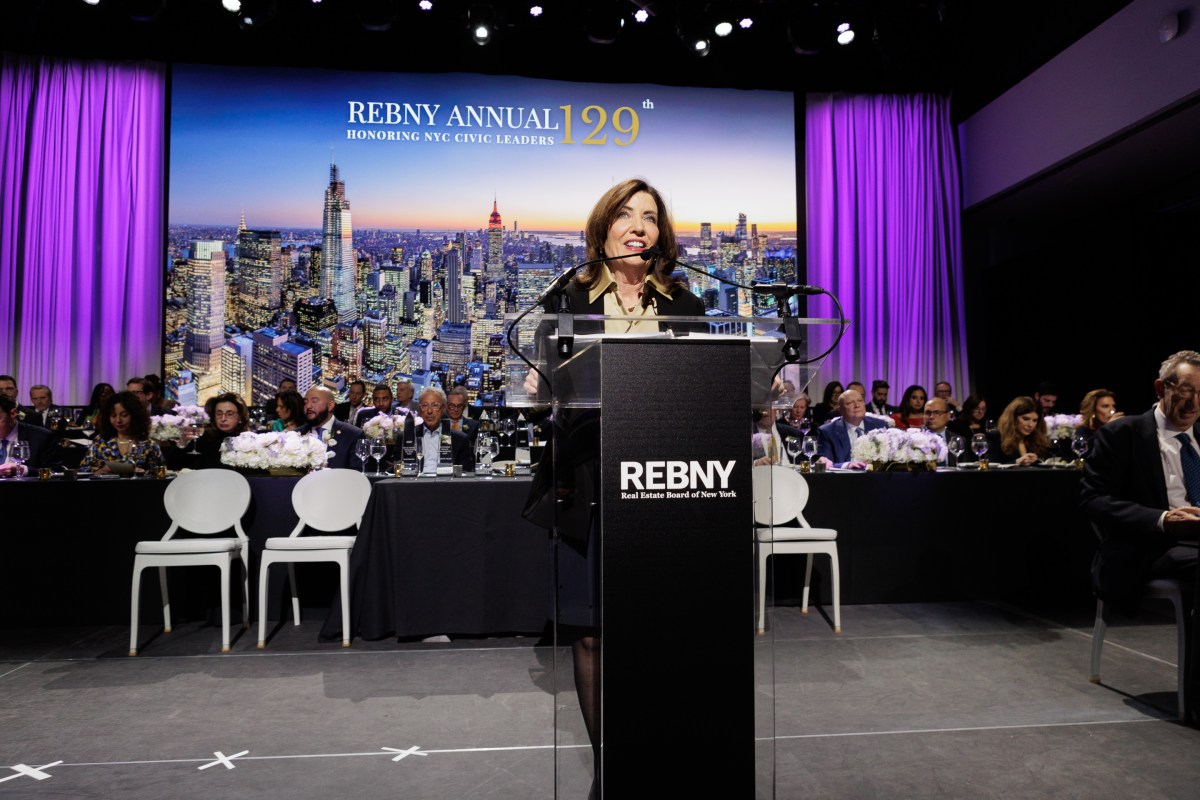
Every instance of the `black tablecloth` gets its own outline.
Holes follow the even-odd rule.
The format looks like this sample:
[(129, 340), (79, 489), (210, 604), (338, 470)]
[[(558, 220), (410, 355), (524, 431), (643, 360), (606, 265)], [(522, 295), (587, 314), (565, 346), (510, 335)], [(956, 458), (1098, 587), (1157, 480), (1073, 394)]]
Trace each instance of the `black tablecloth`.
[[(356, 635), (368, 639), (435, 635), (541, 632), (548, 617), (549, 547), (547, 533), (519, 516), (531, 483), (527, 478), (487, 479), (386, 479), (375, 484), (351, 558), (352, 620)], [(340, 640), (340, 609), (335, 601), (321, 637)]]

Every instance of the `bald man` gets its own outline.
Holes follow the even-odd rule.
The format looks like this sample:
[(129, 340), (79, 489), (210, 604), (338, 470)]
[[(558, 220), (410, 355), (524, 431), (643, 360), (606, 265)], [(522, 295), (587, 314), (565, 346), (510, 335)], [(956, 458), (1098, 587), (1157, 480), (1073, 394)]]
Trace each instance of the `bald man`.
[(355, 453), (356, 444), (363, 435), (362, 429), (336, 419), (333, 414), (336, 403), (336, 397), (332, 391), (322, 386), (314, 386), (305, 394), (304, 411), (307, 422), (301, 429), (301, 433), (317, 432), (333, 454), (327, 463), (329, 468), (339, 468), (362, 469), (362, 462)]

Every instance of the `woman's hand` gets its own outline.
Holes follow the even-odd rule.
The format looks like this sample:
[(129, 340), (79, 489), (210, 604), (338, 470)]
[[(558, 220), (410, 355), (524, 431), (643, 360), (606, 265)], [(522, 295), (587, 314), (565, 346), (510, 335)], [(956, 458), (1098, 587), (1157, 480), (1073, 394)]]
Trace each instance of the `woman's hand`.
[(1014, 463), (1015, 466), (1030, 466), (1037, 463), (1040, 459), (1037, 453), (1027, 453), (1019, 457)]

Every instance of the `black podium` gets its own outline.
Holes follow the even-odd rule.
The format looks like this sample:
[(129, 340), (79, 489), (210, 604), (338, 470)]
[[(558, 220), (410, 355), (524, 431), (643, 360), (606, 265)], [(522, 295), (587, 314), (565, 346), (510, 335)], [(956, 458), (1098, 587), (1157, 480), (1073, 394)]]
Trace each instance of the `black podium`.
[[(751, 320), (701, 318), (669, 324), (689, 332), (574, 336), (566, 358), (557, 345), (552, 316), (539, 320), (533, 350), (542, 355), (542, 397), (526, 400), (532, 405), (549, 403), (555, 417), (554, 476), (541, 482), (556, 493), (555, 538), (560, 630), (579, 634), (577, 610), (582, 595), (594, 600), (601, 657), (599, 747), (590, 740), (570, 695), (579, 670), (568, 647), (576, 638), (563, 635), (555, 670), (565, 688), (556, 704), (557, 797), (587, 797), (588, 783), (578, 779), (581, 750), (598, 750), (601, 796), (612, 798), (709, 796), (752, 797), (763, 781), (763, 739), (769, 760), (773, 705), (756, 721), (755, 599), (751, 437), (751, 409), (770, 405), (772, 379), (783, 362), (781, 337), (755, 335)], [(566, 566), (562, 555), (587, 562), (588, 576)], [(585, 319), (595, 327), (618, 318), (575, 317), (575, 331)], [(519, 386), (520, 369), (513, 368), (507, 385)], [(815, 366), (804, 368), (803, 386)]]

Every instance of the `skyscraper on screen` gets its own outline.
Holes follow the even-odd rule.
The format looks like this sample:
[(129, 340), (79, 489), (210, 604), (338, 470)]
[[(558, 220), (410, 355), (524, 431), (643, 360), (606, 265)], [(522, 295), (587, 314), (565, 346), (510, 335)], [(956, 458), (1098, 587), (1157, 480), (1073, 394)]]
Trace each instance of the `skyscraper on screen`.
[(272, 324), (274, 316), (281, 308), (283, 273), (281, 246), (281, 235), (279, 231), (249, 230), (243, 228), (238, 231), (237, 247), (238, 300), (239, 304), (238, 323), (245, 328), (256, 329)]
[(503, 269), (503, 225), (496, 200), (494, 200), (493, 209), (489, 217), (486, 239), (486, 270), (490, 279), (497, 282), (502, 281), (504, 276)]
[(349, 322), (357, 317), (355, 302), (355, 279), (356, 259), (352, 239), (352, 228), (350, 204), (346, 197), (344, 183), (340, 178), (337, 165), (330, 163), (330, 182), (325, 192), (323, 218), (321, 289), (323, 295), (333, 299), (338, 312), (339, 322)]

